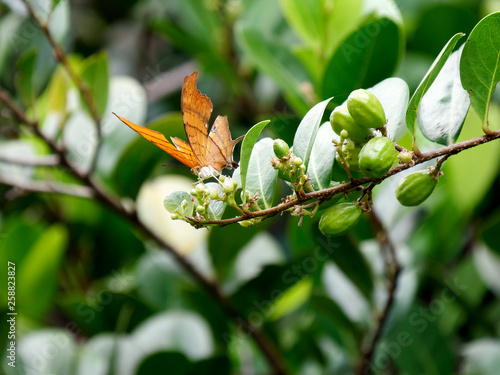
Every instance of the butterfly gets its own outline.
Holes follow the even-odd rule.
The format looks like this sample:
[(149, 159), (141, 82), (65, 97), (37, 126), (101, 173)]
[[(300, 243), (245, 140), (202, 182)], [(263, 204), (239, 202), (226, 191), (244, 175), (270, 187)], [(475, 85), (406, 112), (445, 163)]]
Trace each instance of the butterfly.
[(238, 164), (232, 159), (234, 146), (245, 136), (232, 140), (228, 123), (227, 116), (217, 116), (209, 133), (208, 124), (213, 108), (211, 100), (196, 89), (196, 83), (198, 71), (184, 78), (181, 96), (181, 108), (184, 127), (188, 142), (176, 137), (171, 137), (170, 143), (163, 134), (145, 127), (137, 125), (114, 113), (119, 119), (143, 137), (187, 166), (191, 168), (191, 172), (201, 180), (221, 174), (223, 168), (237, 168)]

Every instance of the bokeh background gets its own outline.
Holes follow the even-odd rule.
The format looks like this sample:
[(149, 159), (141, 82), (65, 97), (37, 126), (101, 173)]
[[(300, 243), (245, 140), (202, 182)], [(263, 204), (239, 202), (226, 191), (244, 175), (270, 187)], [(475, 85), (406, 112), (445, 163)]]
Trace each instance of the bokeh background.
[[(191, 228), (186, 222), (172, 222), (161, 201), (168, 191), (189, 190), (195, 180), (188, 170), (111, 116), (111, 111), (170, 136), (184, 137), (180, 109), (180, 90), (184, 76), (199, 70), (198, 88), (214, 102), (214, 114), (227, 114), (234, 139), (262, 119), (272, 120), (264, 135), (291, 142), (301, 118), (313, 104), (333, 95), (339, 105), (354, 88), (367, 88), (390, 76), (402, 77), (413, 92), (443, 46), (457, 32), (469, 33), (482, 17), (500, 9), (499, 1), (361, 1), (296, 1), (240, 0), (73, 0), (39, 0), (30, 2), (66, 51), (77, 73), (90, 76), (93, 96), (103, 109), (102, 127), (103, 141), (94, 175), (125, 205), (136, 203), (139, 218), (171, 247), (186, 256), (206, 277), (217, 278), (222, 290), (245, 318), (255, 321), (276, 346), (293, 374), (351, 374), (375, 327), (387, 294), (382, 254), (365, 217), (351, 234), (338, 238), (325, 238), (317, 228), (319, 215), (298, 225), (298, 218), (284, 214), (247, 229), (237, 225), (208, 230)], [(16, 263), (16, 368), (9, 367), (3, 354), (1, 372), (11, 374), (269, 374), (268, 363), (257, 346), (190, 275), (169, 254), (141, 233), (127, 218), (113, 212), (96, 200), (53, 194), (31, 194), (21, 186), (33, 181), (76, 182), (62, 167), (24, 167), (0, 161), (0, 176), (20, 186), (0, 185), (0, 310), (7, 313), (7, 260)], [(391, 177), (375, 190), (375, 209), (388, 229), (402, 266), (393, 307), (368, 371), (386, 374), (497, 374), (500, 363), (500, 196), (500, 146), (496, 141), (456, 155), (445, 163), (444, 175), (432, 197), (421, 206), (410, 209), (400, 206), (393, 193), (400, 176)], [(96, 146), (95, 125), (77, 91), (55, 59), (50, 43), (28, 14), (22, 1), (4, 0), (0, 2), (0, 85), (8, 90), (31, 118), (38, 118), (45, 134), (63, 139), (71, 162), (84, 171)], [(0, 156), (15, 158), (48, 154), (47, 148), (0, 103)], [(472, 110), (466, 119), (460, 141), (482, 134), (480, 122)], [(497, 93), (489, 114), (492, 128), (499, 129), (499, 99)], [(6, 318), (2, 312), (0, 343), (8, 350)], [(276, 192), (276, 202), (289, 192), (284, 184)], [(399, 143), (409, 146), (410, 137), (402, 131)], [(28, 92), (23, 87), (26, 77), (31, 81)]]

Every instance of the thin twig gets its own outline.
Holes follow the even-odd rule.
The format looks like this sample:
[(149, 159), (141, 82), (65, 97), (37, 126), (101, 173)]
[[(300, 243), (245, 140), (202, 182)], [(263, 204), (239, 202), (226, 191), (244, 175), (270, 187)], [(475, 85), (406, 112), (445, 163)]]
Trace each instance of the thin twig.
[(75, 72), (68, 60), (67, 55), (63, 48), (55, 39), (50, 31), (48, 23), (45, 23), (40, 20), (36, 14), (32, 6), (28, 0), (23, 0), (31, 17), (44, 33), (52, 47), (54, 55), (62, 64), (77, 87), (89, 108), (92, 117), (96, 125), (96, 147), (94, 152), (91, 157), (90, 167), (87, 174), (91, 174), (95, 168), (97, 162), (102, 135), (101, 126), (101, 116), (98, 111), (96, 104), (88, 87), (79, 74)]
[(199, 284), (203, 286), (219, 305), (229, 318), (233, 319), (235, 323), (240, 324), (242, 329), (249, 334), (258, 346), (276, 375), (284, 375), (288, 373), (283, 359), (275, 346), (258, 327), (252, 326), (235, 308), (221, 291), (217, 283), (207, 278), (185, 257), (168, 244), (148, 227), (141, 222), (134, 208), (128, 208), (121, 204), (121, 200), (108, 192), (93, 178), (87, 174), (81, 172), (72, 165), (67, 158), (64, 150), (58, 146), (55, 142), (40, 131), (38, 122), (28, 118), (6, 91), (0, 88), (0, 100), (4, 102), (19, 122), (28, 125), (38, 137), (45, 141), (52, 151), (59, 156), (61, 165), (79, 180), (92, 192), (92, 196), (101, 203), (127, 220), (138, 228), (144, 236), (153, 240), (174, 257), (177, 261)]
[(387, 281), (387, 299), (384, 307), (381, 313), (377, 318), (375, 331), (368, 347), (363, 351), (360, 362), (358, 366), (357, 374), (364, 375), (369, 367), (377, 345), (381, 337), (391, 309), (393, 304), (397, 285), (397, 278), (400, 272), (401, 268), (397, 258), (395, 249), (387, 231), (380, 219), (372, 209), (369, 213), (369, 217), (374, 235), (381, 245), (381, 249), (384, 255), (385, 266)]
[(50, 193), (54, 193), (73, 196), (85, 198), (94, 198), (94, 191), (90, 188), (83, 186), (62, 183), (49, 181), (38, 181), (34, 180), (28, 181), (20, 181), (10, 180), (0, 177), (0, 184), (12, 186), (21, 190), (29, 192)]
[(47, 155), (35, 158), (29, 158), (31, 159), (12, 157), (13, 156), (0, 155), (0, 162), (3, 162), (13, 164), (33, 167), (44, 166), (58, 166), (60, 162), (59, 156), (55, 155)]

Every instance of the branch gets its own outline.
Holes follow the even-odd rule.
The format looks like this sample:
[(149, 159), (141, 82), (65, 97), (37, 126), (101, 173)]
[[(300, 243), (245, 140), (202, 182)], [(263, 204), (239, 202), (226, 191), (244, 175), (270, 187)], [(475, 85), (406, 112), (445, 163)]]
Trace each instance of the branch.
[(376, 213), (372, 209), (369, 214), (369, 218), (371, 223), (373, 232), (375, 237), (381, 245), (381, 249), (384, 255), (384, 259), (387, 278), (387, 299), (384, 307), (377, 319), (375, 331), (371, 340), (370, 344), (363, 353), (359, 364), (357, 374), (364, 375), (369, 367), (377, 345), (381, 337), (387, 320), (394, 301), (395, 293), (397, 285), (397, 278), (400, 272), (401, 268), (397, 258), (394, 246), (385, 227)]
[(67, 54), (60, 44), (56, 42), (55, 38), (50, 31), (48, 24), (41, 21), (36, 14), (32, 6), (28, 0), (23, 0), (31, 17), (44, 33), (52, 47), (55, 56), (61, 63), (64, 67), (82, 95), (90, 110), (92, 118), (96, 124), (96, 134), (97, 138), (95, 151), (91, 158), (92, 158), (88, 174), (91, 174), (94, 169), (97, 162), (102, 136), (100, 122), (101, 124), (101, 116), (98, 111), (95, 102), (87, 85), (71, 66), (67, 58)]
[[(109, 193), (95, 180), (87, 174), (82, 173), (73, 166), (66, 157), (65, 150), (58, 146), (55, 142), (40, 131), (38, 122), (28, 118), (6, 91), (0, 88), (0, 100), (4, 102), (18, 121), (31, 127), (38, 137), (45, 141), (52, 151), (59, 156), (61, 164), (64, 167), (90, 190), (92, 197), (136, 226), (144, 236), (153, 240), (174, 257), (177, 261), (199, 284), (203, 286), (212, 297), (221, 307), (228, 317), (233, 319), (235, 323), (240, 324), (245, 331), (249, 333), (258, 346), (276, 375), (284, 375), (288, 373), (283, 359), (273, 344), (258, 327), (254, 327), (242, 316), (221, 291), (217, 283), (207, 278), (186, 258), (168, 244), (149, 228), (141, 222), (134, 208), (127, 208), (123, 206), (119, 198)], [(35, 188), (26, 190), (37, 191)]]
[(438, 157), (443, 156), (447, 157), (461, 152), (465, 150), (494, 140), (500, 138), (500, 129), (481, 136), (438, 149), (416, 156), (413, 160), (414, 164), (402, 164), (392, 168), (383, 178), (374, 178), (364, 177), (327, 189), (306, 193), (299, 198), (289, 200), (276, 206), (266, 209), (246, 213), (240, 216), (226, 219), (205, 221), (197, 222), (202, 225), (213, 225), (224, 226), (246, 220), (259, 217), (272, 217), (292, 207), (308, 201), (318, 199), (327, 200), (337, 194), (346, 192), (365, 184), (370, 183), (379, 184), (387, 178), (404, 170), (411, 168), (416, 164), (420, 164)]
[(82, 186), (62, 183), (58, 183), (50, 181), (45, 182), (41, 181), (35, 181), (35, 180), (23, 182), (10, 180), (0, 177), (0, 184), (11, 186), (21, 190), (30, 192), (49, 193), (55, 193), (85, 198), (94, 198), (94, 191), (86, 186)]
[(0, 155), (0, 162), (2, 162), (19, 165), (26, 166), (36, 167), (41, 166), (58, 166), (60, 162), (59, 156), (55, 155), (48, 155), (36, 158), (32, 158), (28, 159), (24, 158), (18, 158), (4, 155)]

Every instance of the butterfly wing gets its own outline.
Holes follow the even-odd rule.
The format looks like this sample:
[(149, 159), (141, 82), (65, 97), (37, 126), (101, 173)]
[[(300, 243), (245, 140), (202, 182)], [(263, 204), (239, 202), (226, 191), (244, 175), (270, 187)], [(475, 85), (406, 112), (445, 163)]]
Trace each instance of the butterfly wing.
[(196, 89), (196, 81), (198, 72), (195, 72), (184, 79), (181, 96), (181, 106), (184, 128), (190, 145), (196, 159), (201, 167), (209, 166), (209, 161), (207, 157), (208, 125), (213, 106), (209, 98)]
[(228, 123), (227, 116), (218, 116), (214, 122), (210, 132), (207, 148), (208, 160), (215, 169), (215, 165), (221, 169), (225, 167), (231, 168), (236, 164), (232, 159), (234, 146), (245, 136), (242, 136), (234, 140), (231, 139), (231, 136)]
[(197, 160), (189, 144), (177, 138), (175, 138), (174, 144), (169, 142), (162, 133), (153, 130), (142, 126), (137, 125), (113, 113), (124, 123), (143, 137), (187, 166), (191, 168), (198, 167), (199, 165)]

